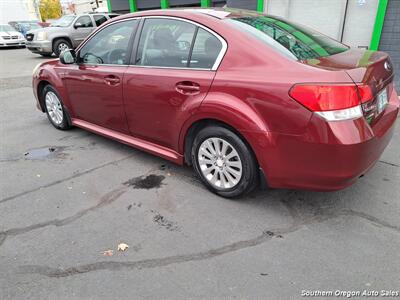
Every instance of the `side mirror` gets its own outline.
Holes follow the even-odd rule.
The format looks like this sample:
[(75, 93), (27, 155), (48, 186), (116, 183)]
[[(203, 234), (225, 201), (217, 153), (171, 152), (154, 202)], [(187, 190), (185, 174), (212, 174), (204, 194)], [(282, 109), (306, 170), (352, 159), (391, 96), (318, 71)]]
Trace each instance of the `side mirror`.
[(63, 64), (72, 64), (76, 62), (76, 55), (75, 50), (69, 49), (62, 51), (61, 54), (59, 56), (60, 62)]
[(78, 28), (82, 28), (83, 26), (83, 24), (79, 22), (78, 22), (74, 24), (74, 28), (77, 29)]

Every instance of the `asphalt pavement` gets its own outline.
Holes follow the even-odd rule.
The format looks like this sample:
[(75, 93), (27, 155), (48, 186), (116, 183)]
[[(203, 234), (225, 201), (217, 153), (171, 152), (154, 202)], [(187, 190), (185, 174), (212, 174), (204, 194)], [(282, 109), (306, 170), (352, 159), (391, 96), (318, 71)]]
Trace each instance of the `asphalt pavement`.
[[(34, 66), (45, 59), (24, 49), (2, 49), (0, 55), (0, 299), (231, 299), (299, 299), (307, 291), (363, 291), (400, 290), (400, 131), (398, 123), (393, 140), (373, 169), (351, 187), (341, 191), (327, 193), (287, 190), (258, 191), (241, 200), (227, 200), (212, 194), (203, 187), (190, 168), (177, 166), (162, 159), (77, 128), (67, 131), (58, 131), (51, 126), (45, 115), (36, 109), (31, 86), (31, 76)], [(121, 242), (130, 246), (125, 252), (116, 250)]]

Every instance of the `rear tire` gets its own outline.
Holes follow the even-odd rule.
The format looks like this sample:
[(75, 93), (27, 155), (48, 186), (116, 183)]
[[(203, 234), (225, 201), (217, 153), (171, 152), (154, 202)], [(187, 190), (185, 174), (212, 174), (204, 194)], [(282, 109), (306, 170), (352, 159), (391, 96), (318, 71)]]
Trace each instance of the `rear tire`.
[(45, 110), (48, 118), (52, 125), (56, 128), (60, 130), (66, 130), (72, 127), (69, 122), (70, 118), (66, 110), (58, 93), (51, 85), (47, 85), (43, 90), (42, 97)]
[(257, 186), (259, 181), (258, 166), (252, 151), (242, 139), (236, 134), (230, 130), (224, 127), (213, 125), (204, 128), (200, 130), (195, 138), (192, 146), (191, 157), (195, 171), (207, 188), (213, 192), (223, 197), (232, 198), (244, 195), (251, 192)]
[(53, 45), (53, 51), (58, 58), (60, 54), (60, 53), (65, 50), (68, 49), (72, 49), (72, 46), (70, 42), (65, 39), (57, 39)]

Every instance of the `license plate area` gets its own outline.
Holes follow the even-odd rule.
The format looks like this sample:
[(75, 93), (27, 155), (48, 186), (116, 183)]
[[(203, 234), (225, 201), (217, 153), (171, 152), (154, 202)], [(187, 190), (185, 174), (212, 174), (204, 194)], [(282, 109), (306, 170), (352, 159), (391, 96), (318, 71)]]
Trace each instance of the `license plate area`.
[(386, 88), (380, 92), (379, 93), (377, 96), (377, 113), (378, 115), (384, 111), (388, 103), (388, 97), (387, 88)]

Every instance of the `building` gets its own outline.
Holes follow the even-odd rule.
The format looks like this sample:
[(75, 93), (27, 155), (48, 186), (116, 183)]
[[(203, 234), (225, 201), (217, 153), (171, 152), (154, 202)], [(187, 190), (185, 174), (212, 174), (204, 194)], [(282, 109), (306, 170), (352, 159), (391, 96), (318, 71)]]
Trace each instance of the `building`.
[(0, 0), (0, 23), (7, 23), (11, 21), (37, 21), (41, 20), (40, 18), (39, 5), (39, 0)]
[(78, 14), (97, 11), (95, 12), (106, 12), (108, 11), (107, 0), (61, 0), (61, 2), (63, 9), (64, 14), (69, 14), (73, 13)]
[[(397, 74), (400, 74), (400, 0), (224, 0), (107, 0), (108, 10), (119, 13), (124, 13), (150, 9), (181, 7), (200, 7), (223, 6), (255, 10), (273, 15), (280, 16), (309, 26), (352, 47), (386, 51), (390, 54)], [(400, 87), (400, 75), (397, 79), (397, 86)]]

